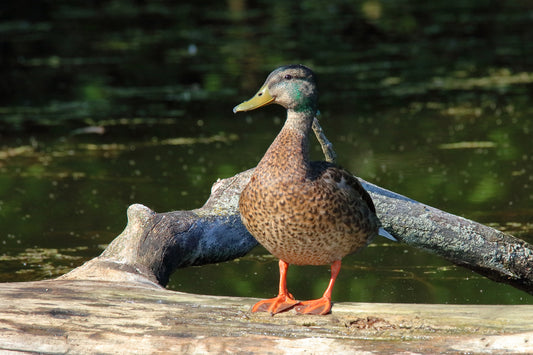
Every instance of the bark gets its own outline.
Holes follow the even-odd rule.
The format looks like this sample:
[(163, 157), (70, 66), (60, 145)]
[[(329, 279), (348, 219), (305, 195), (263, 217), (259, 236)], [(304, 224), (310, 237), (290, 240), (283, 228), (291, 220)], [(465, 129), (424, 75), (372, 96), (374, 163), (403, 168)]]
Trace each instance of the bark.
[[(247, 183), (253, 170), (248, 170), (233, 177), (215, 182), (210, 197), (202, 208), (189, 211), (179, 211), (164, 213), (156, 213), (144, 206), (137, 204), (128, 207), (128, 223), (125, 229), (108, 247), (101, 255), (62, 277), (64, 279), (95, 279), (124, 280), (125, 274), (131, 280), (155, 283), (164, 286), (168, 282), (169, 276), (176, 268), (226, 261), (242, 256), (252, 249), (257, 243), (241, 223), (238, 211), (239, 194)], [(364, 186), (371, 194), (384, 227), (402, 243), (434, 253), (456, 264), (473, 270), (495, 281), (507, 283), (533, 295), (533, 248), (530, 244), (494, 229), (464, 218), (447, 213), (361, 180)]]

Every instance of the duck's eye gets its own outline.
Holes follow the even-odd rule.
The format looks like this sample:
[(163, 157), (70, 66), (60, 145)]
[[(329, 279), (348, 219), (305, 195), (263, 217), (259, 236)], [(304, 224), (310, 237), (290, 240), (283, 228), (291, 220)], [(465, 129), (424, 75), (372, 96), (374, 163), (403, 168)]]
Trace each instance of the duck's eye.
[(292, 75), (288, 74), (287, 73), (284, 77), (284, 79), (289, 80), (293, 79), (292, 78)]

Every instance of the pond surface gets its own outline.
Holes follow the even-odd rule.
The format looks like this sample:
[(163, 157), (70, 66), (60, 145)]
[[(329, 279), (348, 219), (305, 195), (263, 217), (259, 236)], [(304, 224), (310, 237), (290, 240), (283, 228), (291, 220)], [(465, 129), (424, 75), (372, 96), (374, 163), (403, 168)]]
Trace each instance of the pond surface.
[[(285, 112), (278, 106), (233, 116), (232, 107), (254, 94), (271, 70), (282, 64), (301, 63), (311, 66), (319, 77), (321, 124), (337, 151), (339, 163), (366, 180), (438, 208), (489, 225), (533, 243), (533, 161), (531, 139), (533, 127), (531, 99), (533, 92), (533, 4), (529, 1), (431, 1), (329, 1), (302, 1), (297, 4), (284, 1), (252, 2), (241, 0), (172, 3), (117, 1), (44, 1), (36, 3), (6, 1), (1, 25), (0, 148), (0, 282), (53, 278), (98, 255), (126, 224), (126, 208), (133, 203), (141, 203), (159, 212), (194, 209), (204, 204), (214, 181), (255, 166), (281, 127)], [(509, 286), (496, 283), (430, 254), (382, 239), (345, 260), (333, 296), (336, 301), (446, 303), (533, 304), (533, 297)], [(177, 270), (168, 287), (172, 289), (203, 294), (270, 297), (277, 291), (277, 261), (259, 246), (249, 255), (231, 262)], [(289, 288), (300, 299), (320, 296), (328, 282), (328, 267), (290, 267)], [(314, 159), (322, 159), (318, 144), (312, 145)]]

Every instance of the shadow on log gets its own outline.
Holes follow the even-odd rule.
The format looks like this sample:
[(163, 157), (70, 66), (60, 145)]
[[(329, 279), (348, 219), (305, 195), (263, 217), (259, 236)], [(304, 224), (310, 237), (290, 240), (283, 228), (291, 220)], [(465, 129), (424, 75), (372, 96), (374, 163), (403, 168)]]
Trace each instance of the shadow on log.
[[(213, 185), (210, 197), (203, 207), (195, 210), (157, 213), (142, 205), (136, 204), (128, 208), (128, 226), (108, 247), (101, 255), (60, 278), (63, 279), (94, 279), (124, 280), (124, 270), (131, 280), (153, 282), (165, 287), (171, 273), (177, 268), (231, 260), (249, 252), (257, 243), (241, 223), (238, 210), (238, 196), (251, 177), (252, 169), (217, 182)], [(361, 180), (364, 186), (370, 193), (384, 227), (401, 242), (436, 254), (456, 264), (473, 270), (495, 281), (506, 283), (533, 295), (533, 247), (528, 243), (481, 224), (447, 213)]]

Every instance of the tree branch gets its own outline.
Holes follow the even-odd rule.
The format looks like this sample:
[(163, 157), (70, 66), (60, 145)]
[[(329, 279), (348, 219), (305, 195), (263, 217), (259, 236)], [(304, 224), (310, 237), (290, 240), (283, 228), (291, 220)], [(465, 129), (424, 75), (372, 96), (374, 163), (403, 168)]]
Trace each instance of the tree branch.
[[(66, 279), (95, 279), (124, 280), (124, 271), (131, 280), (156, 283), (165, 287), (171, 273), (178, 268), (232, 260), (249, 252), (257, 243), (241, 223), (238, 208), (239, 194), (249, 181), (253, 168), (227, 179), (217, 181), (213, 186), (210, 198), (201, 208), (189, 211), (179, 211), (164, 213), (156, 213), (143, 205), (135, 204), (128, 208), (128, 223), (125, 229), (100, 256), (60, 278)], [(361, 180), (362, 184), (370, 193), (384, 227), (402, 243), (434, 253), (456, 264), (473, 270), (495, 281), (506, 283), (533, 295), (533, 247), (524, 241), (473, 221), (450, 214)]]

